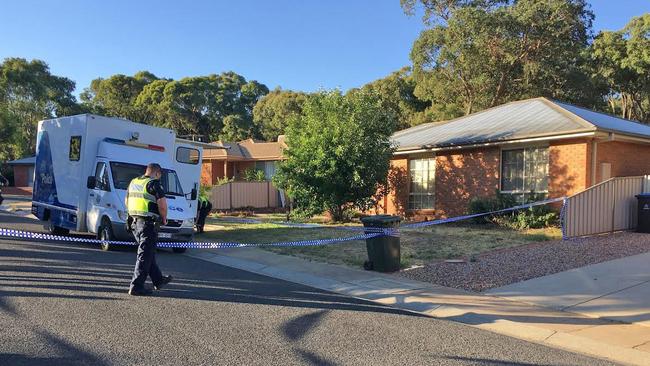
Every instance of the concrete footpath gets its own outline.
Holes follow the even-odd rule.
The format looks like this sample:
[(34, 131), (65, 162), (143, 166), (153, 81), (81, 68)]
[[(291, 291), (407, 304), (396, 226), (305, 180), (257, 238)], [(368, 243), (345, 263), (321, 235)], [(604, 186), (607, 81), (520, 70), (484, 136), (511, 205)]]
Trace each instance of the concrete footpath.
[(574, 269), (505, 286), (487, 291), (487, 294), (560, 310), (582, 314), (591, 317), (605, 319), (650, 327), (650, 252), (631, 256)]
[(342, 266), (309, 261), (294, 257), (279, 255), (254, 248), (241, 248), (218, 250), (189, 250), (186, 255), (215, 263), (346, 295), (368, 300), (402, 309), (462, 323), (479, 328), (541, 344), (633, 365), (650, 365), (650, 327), (591, 317), (582, 314), (545, 307), (499, 296), (478, 294), (406, 279), (390, 275), (360, 270)]

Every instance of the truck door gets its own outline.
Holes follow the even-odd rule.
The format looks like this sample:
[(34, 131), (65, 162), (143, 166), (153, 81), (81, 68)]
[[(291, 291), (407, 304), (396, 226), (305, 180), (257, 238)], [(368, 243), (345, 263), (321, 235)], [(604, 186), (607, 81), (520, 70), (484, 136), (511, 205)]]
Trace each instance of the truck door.
[(199, 200), (190, 200), (189, 194), (193, 188), (199, 191), (202, 165), (202, 148), (188, 143), (177, 142), (175, 147), (176, 149), (174, 153), (174, 167), (179, 179), (184, 193), (187, 194), (189, 207), (195, 217)]
[(101, 223), (100, 221), (105, 210), (111, 205), (110, 198), (110, 187), (108, 169), (106, 162), (99, 161), (96, 165), (95, 174), (95, 187), (88, 190), (87, 210), (86, 219), (87, 227), (89, 232), (96, 233), (98, 228)]

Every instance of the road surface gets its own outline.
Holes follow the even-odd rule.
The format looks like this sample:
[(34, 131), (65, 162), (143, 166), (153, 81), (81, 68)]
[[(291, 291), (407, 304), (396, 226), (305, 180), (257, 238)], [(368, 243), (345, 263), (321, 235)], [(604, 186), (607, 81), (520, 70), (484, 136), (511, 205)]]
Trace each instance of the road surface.
[[(126, 293), (136, 254), (131, 249), (104, 253), (94, 246), (68, 243), (33, 242), (0, 239), (0, 365), (290, 365), (295, 364), (320, 365), (612, 365), (607, 362), (492, 333), (457, 323), (425, 317), (360, 300), (234, 269), (176, 254), (159, 252), (158, 261), (165, 274), (172, 274), (176, 281), (152, 297), (131, 297)], [(0, 212), (0, 227), (39, 231), (42, 227), (32, 220)]]

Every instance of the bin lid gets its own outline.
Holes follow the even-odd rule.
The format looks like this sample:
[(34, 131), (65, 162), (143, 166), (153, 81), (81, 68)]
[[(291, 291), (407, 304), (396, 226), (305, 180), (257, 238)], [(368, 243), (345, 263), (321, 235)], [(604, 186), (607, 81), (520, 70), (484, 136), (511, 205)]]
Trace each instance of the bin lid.
[(642, 193), (635, 196), (637, 198), (646, 198), (650, 199), (650, 193)]
[(361, 218), (361, 222), (365, 225), (385, 225), (397, 223), (401, 222), (401, 217), (393, 215), (372, 215), (374, 216), (369, 216)]

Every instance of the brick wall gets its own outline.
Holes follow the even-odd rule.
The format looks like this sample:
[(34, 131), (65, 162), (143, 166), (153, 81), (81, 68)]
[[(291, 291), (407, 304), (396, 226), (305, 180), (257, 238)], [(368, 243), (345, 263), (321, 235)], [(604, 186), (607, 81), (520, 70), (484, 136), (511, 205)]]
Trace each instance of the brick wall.
[(487, 197), (494, 196), (496, 191), (499, 187), (499, 170), (500, 150), (497, 146), (488, 148), (465, 150), (450, 153), (438, 153), (436, 159), (436, 180), (435, 195), (436, 217), (446, 217), (460, 215), (466, 213), (471, 197)]
[(389, 188), (389, 195), (385, 197), (382, 203), (383, 207), (383, 213), (397, 214), (404, 215), (408, 205), (409, 182), (408, 161), (406, 158), (392, 159), (391, 161), (388, 180)]
[[(438, 152), (436, 157), (435, 210), (408, 211), (409, 178), (408, 173), (408, 158), (398, 158), (391, 160), (391, 168), (402, 172), (401, 188), (397, 189), (393, 186), (388, 196), (379, 202), (381, 207), (377, 212), (382, 213), (406, 215), (419, 219), (454, 216), (466, 213), (470, 200), (474, 197), (491, 197), (499, 189), (501, 149), (497, 146), (488, 148), (461, 150), (454, 152)], [(590, 186), (591, 162), (591, 142), (585, 138), (572, 140), (551, 142), (549, 146), (549, 197), (560, 197), (578, 192)], [(650, 158), (647, 163), (638, 162), (621, 165), (620, 169), (628, 172), (635, 169), (650, 168)], [(627, 152), (624, 156), (630, 156)], [(611, 174), (614, 175), (614, 167)]]
[(550, 142), (549, 151), (549, 197), (560, 197), (576, 193), (590, 186), (591, 166), (591, 142), (585, 139), (571, 140)]
[(596, 182), (600, 182), (603, 180), (601, 166), (602, 163), (611, 163), (611, 177), (624, 176), (632, 176), (650, 174), (650, 145), (645, 145), (626, 142), (610, 141), (608, 142), (599, 142), (596, 148), (597, 161), (596, 170)]
[(213, 165), (213, 162), (209, 160), (202, 162), (201, 175), (201, 184), (204, 185), (214, 185), (212, 169)]
[[(465, 214), (471, 197), (486, 197), (493, 196), (499, 185), (499, 161), (500, 151), (498, 147), (493, 148), (465, 150), (449, 153), (438, 153), (436, 157), (435, 210), (408, 211), (409, 183), (408, 158), (395, 159), (391, 160), (391, 170), (389, 174), (390, 194), (379, 203), (383, 205), (383, 213), (405, 215), (419, 219), (430, 219), (434, 217), (444, 217)], [(414, 158), (425, 158), (428, 156), (419, 156)]]

